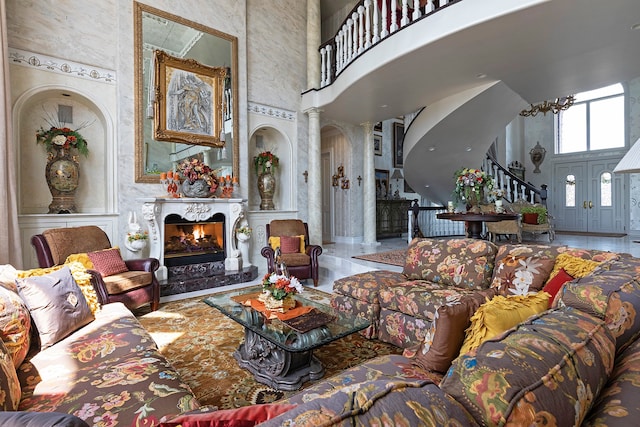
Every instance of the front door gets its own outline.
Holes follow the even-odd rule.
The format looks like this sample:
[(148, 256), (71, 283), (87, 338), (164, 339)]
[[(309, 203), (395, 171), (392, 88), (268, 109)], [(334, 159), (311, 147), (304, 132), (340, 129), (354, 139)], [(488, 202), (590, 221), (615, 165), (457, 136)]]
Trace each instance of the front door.
[(555, 230), (564, 231), (619, 233), (625, 233), (625, 205), (623, 201), (623, 179), (621, 175), (612, 173), (620, 158), (576, 162), (560, 162), (555, 165), (554, 174), (554, 182), (551, 209), (555, 219)]

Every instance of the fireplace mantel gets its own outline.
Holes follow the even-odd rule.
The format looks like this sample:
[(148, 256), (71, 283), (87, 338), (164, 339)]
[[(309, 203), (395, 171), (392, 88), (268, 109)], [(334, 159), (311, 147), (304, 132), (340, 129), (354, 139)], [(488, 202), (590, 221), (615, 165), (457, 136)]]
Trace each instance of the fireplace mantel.
[(219, 213), (223, 214), (225, 218), (225, 265), (238, 265), (239, 252), (236, 246), (233, 233), (237, 223), (245, 216), (245, 199), (233, 198), (229, 199), (173, 198), (150, 197), (137, 199), (143, 203), (142, 210), (143, 217), (147, 222), (149, 230), (149, 238), (150, 256), (156, 258), (160, 261), (160, 268), (157, 273), (158, 280), (167, 280), (167, 268), (164, 263), (165, 219), (169, 214), (176, 214), (190, 221), (204, 221)]

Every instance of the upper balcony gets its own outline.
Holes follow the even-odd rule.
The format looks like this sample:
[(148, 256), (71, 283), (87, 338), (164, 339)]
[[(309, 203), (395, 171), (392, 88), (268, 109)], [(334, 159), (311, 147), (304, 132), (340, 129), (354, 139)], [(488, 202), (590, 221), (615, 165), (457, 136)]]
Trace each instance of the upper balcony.
[(355, 124), (371, 121), (375, 122), (413, 112), (456, 94), (495, 82), (502, 82), (526, 103), (534, 103), (638, 77), (640, 68), (640, 31), (634, 31), (640, 21), (640, 2), (636, 0), (618, 0), (611, 2), (568, 0), (474, 0), (440, 1), (442, 7), (434, 8), (432, 0), (414, 10), (408, 7), (425, 3), (418, 0), (396, 0), (400, 11), (396, 16), (382, 16), (386, 8), (378, 9), (377, 4), (392, 4), (392, 0), (363, 0), (354, 9), (335, 39), (324, 45), (322, 87), (305, 92), (302, 97), (302, 109), (321, 108), (325, 117)]

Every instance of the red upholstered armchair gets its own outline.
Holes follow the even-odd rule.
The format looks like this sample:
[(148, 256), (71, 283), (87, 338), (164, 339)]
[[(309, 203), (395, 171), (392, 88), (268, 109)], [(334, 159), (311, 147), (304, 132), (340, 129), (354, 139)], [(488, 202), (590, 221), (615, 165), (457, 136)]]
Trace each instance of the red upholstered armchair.
[[(125, 260), (124, 262), (129, 271), (124, 272), (104, 277), (96, 270), (88, 270), (92, 277), (92, 281), (100, 303), (121, 302), (131, 309), (137, 308), (147, 304), (151, 304), (151, 309), (155, 311), (159, 305), (160, 291), (159, 284), (154, 273), (159, 267), (159, 261), (155, 258)], [(112, 247), (108, 237), (104, 231), (96, 226), (83, 226), (45, 230), (42, 234), (32, 236), (31, 243), (35, 249), (40, 267), (45, 268), (63, 264), (70, 254), (86, 253), (108, 249)]]
[[(275, 271), (275, 247), (281, 247), (281, 260), (286, 264), (288, 272), (299, 279), (312, 279), (315, 287), (318, 283), (318, 277), (319, 265), (318, 258), (322, 251), (322, 247), (317, 245), (310, 245), (309, 240), (308, 225), (300, 220), (274, 220), (266, 226), (266, 232), (269, 245), (262, 248), (261, 253), (267, 260), (268, 271), (271, 273)], [(304, 245), (299, 242), (288, 249), (287, 244), (292, 237), (302, 236), (300, 239), (304, 241)], [(279, 242), (280, 238), (284, 241)]]

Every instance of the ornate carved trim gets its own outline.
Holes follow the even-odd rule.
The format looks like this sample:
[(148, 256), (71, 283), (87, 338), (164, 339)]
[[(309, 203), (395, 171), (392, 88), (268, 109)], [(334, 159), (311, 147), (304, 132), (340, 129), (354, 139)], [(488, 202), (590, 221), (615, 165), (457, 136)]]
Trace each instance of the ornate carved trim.
[(116, 71), (104, 69), (71, 61), (61, 59), (10, 47), (9, 50), (9, 59), (12, 63), (27, 67), (85, 79), (110, 84), (116, 84)]
[(296, 112), (287, 110), (256, 103), (250, 102), (248, 104), (248, 111), (254, 113), (264, 115), (281, 119), (285, 120), (294, 121), (296, 120)]

